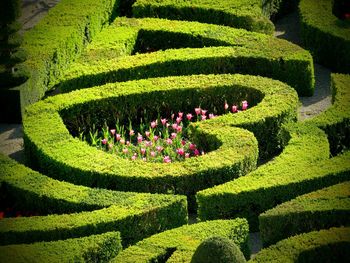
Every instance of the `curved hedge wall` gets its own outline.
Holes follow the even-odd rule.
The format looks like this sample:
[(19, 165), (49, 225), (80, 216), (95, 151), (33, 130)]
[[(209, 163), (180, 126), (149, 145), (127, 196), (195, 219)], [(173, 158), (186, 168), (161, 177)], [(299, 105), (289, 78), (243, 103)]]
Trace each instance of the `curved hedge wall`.
[(346, 262), (346, 260), (350, 255), (349, 251), (350, 241), (350, 228), (332, 228), (330, 229), (306, 233), (283, 240), (274, 245), (259, 252), (254, 259), (250, 260), (251, 263), (256, 262), (279, 262), (283, 263), (292, 262), (313, 262), (317, 257), (317, 262)]
[[(312, 58), (308, 52), (290, 42), (261, 34), (219, 26), (192, 22), (172, 21), (156, 19), (132, 19), (118, 18), (111, 26), (102, 32), (102, 36), (88, 48), (87, 54), (81, 58), (78, 62), (73, 64), (62, 79), (59, 86), (62, 91), (66, 92), (74, 89), (92, 87), (110, 82), (123, 81), (146, 78), (179, 75), (237, 73), (257, 75), (273, 78), (285, 82), (297, 90), (298, 94), (302, 96), (312, 96), (314, 89), (314, 72)], [(133, 56), (121, 57), (117, 55), (126, 55), (139, 52), (148, 52), (147, 54), (137, 54)], [(150, 52), (167, 48), (179, 48), (175, 50), (166, 50), (155, 52)], [(97, 52), (102, 48), (107, 52)], [(102, 44), (105, 38), (108, 44)]]
[(310, 50), (315, 60), (321, 64), (329, 67), (336, 72), (343, 73), (350, 73), (350, 22), (345, 20), (341, 20), (332, 14), (332, 0), (300, 0), (299, 9), (301, 24), (301, 35), (304, 46), (309, 50)]
[(325, 229), (332, 227), (346, 226), (350, 225), (350, 181), (339, 184), (300, 196), (288, 202), (278, 205), (278, 206), (259, 215), (259, 226), (260, 232), (264, 246), (267, 246), (273, 244), (282, 239), (298, 234), (315, 230)]
[(258, 230), (258, 215), (268, 209), (272, 208), (278, 204), (289, 200), (299, 195), (328, 186), (343, 181), (349, 180), (350, 170), (350, 153), (348, 152), (343, 155), (329, 159), (329, 145), (326, 136), (322, 131), (315, 127), (301, 124), (293, 124), (288, 127), (286, 131), (285, 138), (289, 139), (288, 144), (283, 151), (282, 154), (266, 164), (260, 166), (254, 171), (245, 176), (224, 184), (198, 192), (196, 195), (198, 206), (198, 215), (201, 220), (215, 219), (219, 218), (244, 217), (248, 219), (251, 229)]
[(48, 241), (83, 236), (117, 230), (121, 232), (124, 245), (133, 243), (153, 233), (178, 226), (187, 222), (187, 207), (185, 197), (181, 196), (142, 194), (128, 192), (128, 193), (84, 187), (54, 180), (19, 164), (7, 157), (0, 155), (0, 187), (2, 195), (8, 197), (1, 202), (12, 204), (17, 209), (27, 209), (39, 212), (44, 216), (9, 218), (0, 219), (0, 245), (23, 243), (30, 243), (40, 241)]
[(188, 225), (173, 229), (147, 238), (124, 250), (115, 258), (110, 262), (121, 262), (125, 263), (142, 262), (190, 262), (193, 254), (201, 242), (212, 236), (220, 236), (230, 238), (239, 246), (246, 257), (250, 257), (248, 246), (249, 227), (247, 221), (244, 219), (238, 218), (233, 220), (220, 220), (210, 221)]
[(40, 242), (32, 244), (11, 245), (5, 246), (0, 246), (0, 258), (2, 262), (61, 262), (109, 262), (109, 260), (115, 257), (122, 249), (120, 234), (119, 232), (108, 232), (100, 235), (92, 235), (88, 237), (79, 238), (48, 242)]
[(151, 17), (164, 18), (176, 20), (199, 21), (199, 22), (216, 24), (241, 28), (251, 31), (264, 33), (273, 35), (274, 30), (274, 24), (262, 13), (261, 0), (240, 0), (236, 1), (224, 0), (220, 2), (220, 5), (213, 1), (201, 0), (183, 1), (165, 0), (137, 0), (132, 6), (132, 14), (136, 17)]

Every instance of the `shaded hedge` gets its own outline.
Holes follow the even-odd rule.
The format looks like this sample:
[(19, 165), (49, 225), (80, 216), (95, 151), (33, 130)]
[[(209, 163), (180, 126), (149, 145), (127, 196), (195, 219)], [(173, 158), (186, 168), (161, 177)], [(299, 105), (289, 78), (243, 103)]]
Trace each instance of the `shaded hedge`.
[(179, 226), (187, 222), (187, 207), (185, 197), (179, 196), (142, 194), (118, 192), (101, 189), (88, 188), (54, 180), (19, 164), (7, 157), (0, 155), (0, 176), (1, 202), (10, 205), (14, 205), (14, 208), (38, 211), (44, 215), (51, 213), (68, 213), (66, 214), (56, 214), (45, 216), (39, 216), (15, 218), (5, 218), (0, 221), (0, 245), (42, 241), (47, 241), (98, 234), (108, 231), (120, 230), (124, 245), (130, 244), (150, 235), (166, 229)]
[(233, 220), (219, 220), (203, 222), (184, 226), (163, 232), (145, 239), (132, 246), (131, 246), (124, 250), (115, 258), (110, 262), (121, 262), (125, 263), (144, 262), (190, 262), (193, 254), (201, 242), (212, 236), (220, 236), (232, 239), (240, 248), (246, 257), (250, 256), (248, 245), (249, 227), (247, 221), (244, 219), (238, 218)]
[(108, 232), (100, 235), (94, 235), (87, 237), (48, 242), (40, 242), (32, 244), (11, 245), (5, 246), (0, 246), (0, 257), (2, 262), (109, 262), (109, 260), (117, 255), (122, 249), (120, 234), (119, 232)]
[[(222, 73), (239, 73), (264, 76), (277, 79), (285, 82), (296, 89), (299, 95), (306, 96), (312, 96), (314, 88), (314, 72), (312, 58), (308, 52), (290, 42), (261, 34), (226, 27), (190, 22), (172, 21), (156, 19), (133, 19), (119, 18), (108, 28), (103, 31), (101, 36), (96, 42), (89, 46), (85, 56), (71, 66), (59, 84), (60, 90), (66, 92), (74, 89), (85, 88), (103, 84), (108, 82), (123, 81), (154, 77), (163, 77), (171, 75), (184, 75)], [(182, 48), (175, 50), (168, 50), (135, 55), (130, 57), (119, 57), (131, 53), (156, 51), (168, 48)], [(102, 46), (104, 51), (100, 52)]]
[(253, 263), (254, 262), (279, 262), (283, 263), (292, 262), (312, 262), (316, 260), (319, 262), (347, 262), (347, 260), (350, 256), (350, 228), (330, 228), (332, 229), (311, 232), (292, 237), (281, 241), (274, 245), (262, 250), (251, 260), (249, 262)]
[(278, 205), (278, 206), (259, 215), (259, 226), (260, 232), (264, 246), (267, 246), (285, 238), (301, 233), (333, 227), (346, 226), (350, 225), (350, 181), (339, 184), (297, 197), (297, 198), (285, 203)]

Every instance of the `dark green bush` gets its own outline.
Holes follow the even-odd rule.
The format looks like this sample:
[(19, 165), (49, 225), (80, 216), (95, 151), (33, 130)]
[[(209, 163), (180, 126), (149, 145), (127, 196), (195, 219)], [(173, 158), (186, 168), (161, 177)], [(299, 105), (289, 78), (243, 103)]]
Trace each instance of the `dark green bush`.
[(191, 263), (209, 263), (213, 262), (220, 263), (242, 263), (246, 262), (243, 254), (240, 250), (238, 246), (230, 239), (219, 236), (213, 236), (203, 241), (197, 248), (191, 260)]

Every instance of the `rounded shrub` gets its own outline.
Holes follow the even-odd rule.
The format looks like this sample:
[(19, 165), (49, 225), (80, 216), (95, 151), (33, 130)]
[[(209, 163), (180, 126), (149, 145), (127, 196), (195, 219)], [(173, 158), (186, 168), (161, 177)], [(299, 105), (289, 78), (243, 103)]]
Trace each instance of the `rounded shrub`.
[(214, 236), (205, 240), (199, 245), (192, 258), (191, 263), (200, 263), (213, 262), (222, 263), (241, 263), (246, 262), (243, 254), (237, 245), (231, 240), (227, 238), (218, 236)]

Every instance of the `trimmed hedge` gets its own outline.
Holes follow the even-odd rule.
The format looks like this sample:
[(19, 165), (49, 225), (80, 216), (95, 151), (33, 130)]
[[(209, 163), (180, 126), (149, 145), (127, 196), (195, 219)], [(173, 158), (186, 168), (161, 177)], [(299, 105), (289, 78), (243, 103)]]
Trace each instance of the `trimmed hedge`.
[(322, 129), (327, 133), (330, 144), (331, 150), (332, 155), (335, 155), (349, 148), (350, 148), (350, 75), (340, 74), (334, 74), (334, 72), (331, 76), (332, 102), (333, 104), (329, 109), (317, 116), (307, 122), (317, 126)]
[(350, 225), (350, 182), (345, 182), (304, 195), (300, 196), (295, 199), (280, 205), (259, 215), (259, 226), (260, 232), (264, 246), (270, 245), (290, 236), (306, 232), (334, 227)]
[(270, 262), (292, 263), (293, 262), (315, 262), (316, 259), (319, 262), (347, 262), (350, 256), (349, 248), (350, 246), (350, 228), (330, 228), (332, 229), (311, 232), (292, 237), (281, 241), (271, 247), (261, 250), (255, 257), (255, 258), (249, 261), (250, 263), (259, 262), (263, 263)]
[(6, 246), (0, 246), (0, 257), (2, 262), (80, 262), (109, 262), (110, 259), (115, 257), (122, 249), (120, 234), (119, 232), (110, 232), (99, 235), (94, 235), (87, 237), (49, 242), (42, 242), (31, 244), (12, 245)]
[(332, 0), (300, 0), (299, 8), (301, 23), (301, 35), (304, 46), (310, 50), (315, 60), (321, 64), (331, 68), (333, 71), (341, 73), (350, 73), (350, 22), (341, 20), (332, 14)]
[(245, 256), (245, 257), (249, 258), (250, 254), (248, 246), (249, 228), (247, 221), (244, 219), (238, 218), (233, 220), (218, 220), (199, 223), (191, 225), (187, 225), (158, 234), (145, 239), (119, 253), (118, 256), (110, 261), (115, 263), (118, 262), (129, 263), (140, 262), (190, 262), (193, 254), (201, 242), (212, 236), (220, 236), (232, 239), (240, 248)]
[(126, 193), (73, 185), (65, 182), (56, 181), (15, 162), (7, 157), (0, 155), (0, 181), (1, 197), (6, 199), (0, 202), (13, 204), (15, 208), (38, 211), (43, 214), (54, 213), (71, 213), (67, 214), (14, 218), (7, 218), (0, 220), (0, 244), (28, 243), (40, 241), (48, 241), (74, 237), (80, 237), (93, 234), (98, 234), (108, 231), (120, 230), (124, 245), (133, 243), (145, 237), (163, 230), (179, 226), (187, 222), (187, 209), (185, 197), (179, 196)]
[[(85, 88), (103, 84), (108, 82), (123, 81), (153, 77), (162, 77), (172, 75), (184, 75), (222, 73), (239, 73), (264, 76), (278, 79), (294, 87), (300, 96), (309, 96), (313, 94), (314, 86), (314, 72), (312, 58), (308, 52), (295, 45), (283, 40), (261, 34), (226, 27), (190, 22), (172, 21), (156, 19), (133, 19), (119, 18), (111, 26), (104, 31), (103, 35), (113, 36), (106, 39), (107, 44), (102, 44), (104, 37), (93, 43), (91, 49), (97, 52), (87, 52), (87, 55), (72, 65), (61, 80), (60, 89), (65, 92), (80, 88)], [(129, 57), (120, 57), (105, 59), (106, 55), (98, 51), (100, 46), (112, 49), (115, 56), (129, 54), (133, 40), (135, 41), (133, 53), (170, 48), (182, 48), (175, 50), (168, 50), (136, 55)], [(124, 28), (126, 33), (119, 34)], [(116, 42), (116, 47), (112, 47)]]
[[(156, 192), (192, 195), (199, 190), (228, 181), (245, 174), (255, 168), (258, 152), (257, 143), (252, 133), (232, 126), (239, 126), (256, 131), (255, 135), (258, 139), (262, 153), (276, 151), (281, 124), (295, 119), (298, 100), (296, 92), (285, 84), (278, 81), (259, 77), (239, 75), (200, 75), (192, 76), (172, 77), (111, 84), (52, 97), (31, 106), (27, 110), (24, 120), (25, 148), (30, 161), (50, 176), (78, 184), (130, 191)], [(171, 164), (136, 162), (117, 157), (89, 146), (76, 138), (72, 138), (64, 124), (73, 127), (90, 127), (94, 124), (98, 127), (104, 122), (113, 123), (116, 113), (121, 120), (133, 119), (138, 113), (146, 111), (149, 118), (156, 118), (158, 113), (171, 115), (171, 111), (190, 111), (197, 106), (208, 109), (223, 109), (225, 100), (240, 102), (245, 97), (252, 105), (260, 104), (242, 113), (224, 115), (208, 121), (192, 124), (190, 139), (195, 143), (204, 147), (208, 153), (202, 156)], [(269, 135), (270, 141), (263, 141)]]
[(349, 180), (350, 170), (350, 151), (344, 154), (331, 159), (329, 159), (329, 145), (325, 133), (316, 127), (299, 124), (294, 124), (289, 126), (286, 131), (285, 138), (290, 138), (288, 143), (281, 155), (266, 164), (262, 165), (256, 170), (245, 176), (219, 186), (201, 191), (196, 194), (199, 219), (204, 220), (222, 218), (243, 217), (247, 218), (253, 231), (258, 229), (258, 215), (263, 212), (274, 207), (278, 204), (289, 200), (299, 195), (344, 181)]
[[(115, 16), (115, 9), (119, 0), (107, 0), (101, 1), (89, 0), (85, 1), (75, 0), (62, 0), (31, 30), (25, 33), (23, 47), (28, 53), (28, 59), (25, 63), (29, 70), (30, 74), (29, 80), (19, 87), (14, 88), (14, 92), (8, 92), (4, 93), (0, 90), (1, 97), (0, 121), (13, 122), (19, 122), (20, 113), (27, 105), (37, 101), (43, 97), (46, 91), (51, 89), (57, 79), (67, 67), (81, 52), (84, 47), (101, 29), (106, 24)], [(13, 108), (20, 103), (20, 108)]]
[(132, 14), (136, 17), (156, 17), (177, 20), (197, 21), (205, 23), (216, 24), (246, 29), (246, 30), (264, 33), (272, 35), (274, 31), (274, 25), (267, 17), (263, 15), (261, 5), (261, 0), (237, 0), (239, 1), (226, 0), (220, 1), (219, 6), (215, 1), (199, 0), (185, 1), (163, 0), (137, 0), (132, 6)]

